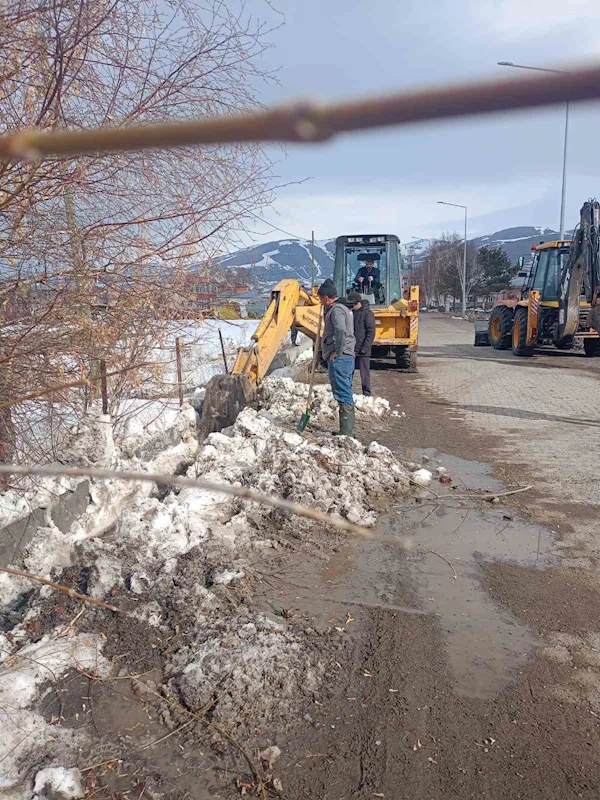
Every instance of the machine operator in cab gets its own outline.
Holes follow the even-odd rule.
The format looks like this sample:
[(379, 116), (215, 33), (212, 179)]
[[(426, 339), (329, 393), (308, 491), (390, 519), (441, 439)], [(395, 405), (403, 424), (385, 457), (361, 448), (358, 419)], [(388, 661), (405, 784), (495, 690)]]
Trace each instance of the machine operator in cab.
[(354, 281), (354, 286), (355, 290), (362, 294), (372, 294), (378, 299), (380, 298), (381, 288), (381, 284), (380, 269), (374, 265), (374, 258), (367, 258), (364, 265), (359, 268)]

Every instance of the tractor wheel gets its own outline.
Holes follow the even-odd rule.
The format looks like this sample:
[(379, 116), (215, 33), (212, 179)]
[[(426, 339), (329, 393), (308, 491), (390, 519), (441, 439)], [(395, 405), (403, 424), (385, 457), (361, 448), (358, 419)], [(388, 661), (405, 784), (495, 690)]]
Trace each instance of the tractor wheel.
[(511, 348), (513, 319), (513, 313), (511, 309), (506, 306), (497, 306), (491, 311), (489, 322), (489, 339), (492, 346), (498, 350), (502, 350)]
[(527, 345), (527, 328), (528, 310), (524, 307), (518, 307), (516, 310), (513, 323), (512, 338), (512, 353), (517, 356), (529, 357), (534, 354), (534, 347)]
[(398, 369), (404, 372), (413, 373), (417, 372), (417, 355), (416, 351), (411, 351), (405, 346), (399, 346), (395, 348), (395, 358)]
[(583, 341), (584, 348), (584, 352), (586, 357), (600, 357), (600, 338), (585, 338)]
[(570, 350), (574, 348), (574, 339), (570, 339), (565, 342), (562, 342), (559, 344), (555, 342), (554, 344), (557, 349), (562, 350)]

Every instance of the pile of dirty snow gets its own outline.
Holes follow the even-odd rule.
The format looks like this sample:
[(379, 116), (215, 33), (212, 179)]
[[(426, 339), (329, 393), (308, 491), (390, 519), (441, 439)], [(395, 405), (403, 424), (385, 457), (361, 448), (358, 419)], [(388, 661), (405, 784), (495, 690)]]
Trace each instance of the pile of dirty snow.
[[(308, 384), (296, 382), (288, 377), (280, 377), (270, 376), (263, 381), (259, 390), (259, 398), (262, 407), (270, 410), (274, 418), (281, 421), (297, 421), (306, 408)], [(338, 414), (338, 404), (335, 400), (329, 385), (316, 385), (313, 392), (312, 405), (312, 418), (327, 417), (331, 418)], [(358, 413), (357, 420), (363, 415), (381, 418), (391, 413), (389, 401), (380, 397), (366, 397), (362, 395), (354, 395), (354, 404)]]
[[(223, 432), (209, 435), (187, 475), (200, 474), (209, 479), (250, 487), (264, 494), (280, 496), (318, 510), (339, 515), (361, 525), (373, 525), (376, 519), (375, 508), (383, 494), (405, 492), (408, 486), (407, 473), (389, 449), (373, 442), (367, 448), (351, 437), (328, 437), (319, 443), (312, 442), (293, 431), (287, 431), (275, 422), (273, 417), (281, 418), (280, 406), (270, 405), (258, 412), (248, 408), (241, 412), (233, 427)], [(220, 507), (240, 508), (241, 513), (259, 512), (254, 504), (241, 504), (239, 500), (222, 501)], [(262, 511), (263, 518), (275, 513), (266, 509)], [(303, 525), (304, 521), (294, 520), (294, 524)]]
[[(56, 724), (57, 720), (46, 721), (42, 710), (36, 709), (44, 695), (59, 692), (59, 681), (66, 672), (75, 666), (84, 671), (92, 671), (99, 675), (107, 675), (107, 665), (101, 654), (102, 641), (96, 636), (79, 634), (68, 638), (48, 638), (25, 647), (4, 666), (0, 674), (0, 724), (2, 728), (0, 789), (2, 793), (19, 788), (20, 792), (10, 793), (9, 797), (31, 797), (32, 793), (21, 783), (29, 763), (36, 765), (43, 759), (46, 763), (66, 758), (71, 759), (83, 740), (76, 731)], [(50, 775), (30, 775), (37, 793)], [(43, 686), (52, 680), (52, 686), (42, 694)], [(53, 798), (58, 795), (41, 795)]]
[[(130, 612), (118, 619), (45, 588), (35, 593), (23, 620), (1, 638), (0, 647), (11, 676), (0, 689), (0, 709), (10, 748), (0, 755), (6, 777), (1, 785), (16, 797), (49, 796), (57, 780), (69, 774), (75, 798), (79, 792), (78, 773), (86, 764), (81, 752), (91, 753), (92, 740), (82, 749), (83, 734), (53, 729), (34, 711), (46, 662), (58, 684), (68, 669), (86, 667), (88, 647), (93, 651), (94, 670), (104, 675), (144, 674), (158, 658), (162, 684), (150, 692), (149, 703), (158, 690), (192, 711), (201, 711), (212, 699), (211, 718), (249, 736), (260, 724), (293, 719), (305, 694), (316, 691), (324, 672), (323, 651), (311, 642), (316, 632), (292, 627), (286, 620), (251, 606), (252, 572), (268, 551), (291, 546), (326, 545), (333, 533), (319, 524), (261, 504), (193, 488), (150, 494), (135, 487), (109, 535), (96, 535), (89, 514), (74, 524), (71, 536), (63, 538), (45, 535), (65, 571), (61, 574), (41, 550), (26, 564), (72, 587)], [(187, 465), (187, 476), (245, 487), (343, 517), (361, 525), (374, 526), (382, 500), (409, 491), (408, 471), (388, 449), (373, 441), (367, 448), (353, 438), (301, 436), (292, 428), (304, 406), (306, 385), (272, 377), (263, 384), (260, 410), (244, 408), (231, 428), (209, 435), (199, 450), (192, 438), (155, 460), (154, 469)], [(317, 387), (315, 415), (331, 415), (336, 407), (328, 387)], [(4, 596), (17, 604), (31, 586), (5, 575)], [(377, 397), (359, 407), (360, 413), (380, 416), (390, 411), (388, 402)], [(102, 448), (111, 463), (122, 464), (123, 454)], [(90, 430), (89, 445), (99, 444), (104, 428)], [(91, 456), (88, 447), (77, 447), (81, 464)], [(21, 698), (16, 706), (8, 697), (13, 692)], [(21, 742), (17, 726), (24, 727), (26, 735)], [(30, 644), (33, 630), (39, 644)]]

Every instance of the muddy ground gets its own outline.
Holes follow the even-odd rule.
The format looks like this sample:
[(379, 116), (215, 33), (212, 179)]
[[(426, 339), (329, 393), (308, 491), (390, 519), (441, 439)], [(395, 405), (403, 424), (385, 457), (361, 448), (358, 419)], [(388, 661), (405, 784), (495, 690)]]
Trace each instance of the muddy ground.
[[(499, 427), (477, 425), (434, 381), (435, 357), (427, 361), (427, 343), (420, 374), (400, 375), (382, 363), (373, 372), (374, 391), (406, 413), (358, 430), (363, 443), (375, 438), (401, 456), (446, 467), (453, 480), (382, 507), (379, 531), (413, 541), (411, 549), (375, 542), (349, 541), (324, 531), (321, 546), (296, 543), (254, 565), (245, 597), (231, 598), (306, 633), (308, 646), (321, 655), (326, 675), (318, 690), (299, 685), (293, 719), (286, 715), (266, 726), (250, 714), (229, 744), (211, 727), (210, 706), (201, 721), (131, 681), (100, 682), (78, 672), (58, 688), (49, 684), (46, 715), (61, 715), (69, 726), (85, 725), (96, 734), (94, 747), (82, 755), (89, 797), (141, 797), (146, 793), (171, 797), (226, 798), (257, 792), (257, 780), (240, 746), (265, 780), (264, 794), (296, 800), (380, 797), (411, 800), (466, 798), (597, 798), (600, 794), (600, 603), (595, 573), (563, 564), (560, 537), (577, 531), (576, 523), (594, 514), (567, 493), (561, 501), (538, 476), (538, 464), (519, 451), (507, 460), (505, 437)], [(108, 654), (123, 659), (125, 672), (137, 671), (161, 693), (156, 651), (171, 644), (150, 640), (141, 628), (118, 637), (132, 646), (127, 652)], [(275, 743), (283, 752), (271, 767), (259, 758), (260, 749)], [(493, 503), (467, 496), (484, 490), (501, 501)], [(500, 496), (528, 484), (533, 488), (520, 494)], [(435, 349), (436, 330), (430, 325), (429, 347)], [(69, 599), (59, 609), (69, 623)], [(219, 688), (208, 687), (207, 703)]]
[[(600, 711), (594, 689), (586, 695), (570, 688), (593, 685), (590, 675), (600, 651), (579, 646), (580, 638), (598, 630), (600, 597), (585, 575), (561, 569), (553, 547), (554, 535), (527, 516), (521, 496), (505, 497), (500, 506), (473, 507), (468, 501), (405, 502), (392, 509), (382, 523), (384, 529), (411, 532), (416, 543), (430, 547), (451, 560), (458, 574), (455, 580), (444, 562), (430, 554), (425, 559), (374, 545), (350, 546), (344, 572), (322, 582), (323, 604), (333, 612), (332, 597), (347, 596), (347, 609), (356, 619), (347, 629), (345, 648), (320, 704), (311, 711), (312, 722), (285, 744), (286, 761), (282, 776), (289, 798), (532, 798), (597, 797), (600, 790)], [(398, 452), (428, 453), (433, 463), (446, 465), (461, 493), (484, 487), (501, 492), (498, 475), (504, 477), (506, 490), (535, 479), (525, 466), (493, 468), (494, 437), (471, 431), (432, 391), (424, 391), (419, 376), (398, 376), (384, 368), (375, 375), (375, 390), (401, 405), (407, 420), (370, 433)], [(573, 642), (574, 658), (560, 660), (544, 647), (544, 637), (558, 634)], [(361, 597), (375, 598), (389, 609), (357, 607)], [(432, 609), (426, 616), (408, 613), (401, 608)], [(573, 685), (573, 671), (579, 669), (581, 679)]]

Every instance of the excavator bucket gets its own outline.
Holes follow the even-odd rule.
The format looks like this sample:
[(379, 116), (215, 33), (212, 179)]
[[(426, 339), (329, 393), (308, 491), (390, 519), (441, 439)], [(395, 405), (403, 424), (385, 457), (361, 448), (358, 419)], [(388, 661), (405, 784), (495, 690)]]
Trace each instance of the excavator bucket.
[(256, 401), (256, 388), (248, 374), (216, 375), (208, 382), (202, 407), (202, 411), (198, 434), (201, 442), (209, 433), (220, 431), (224, 428), (233, 425), (238, 415), (242, 409)]

